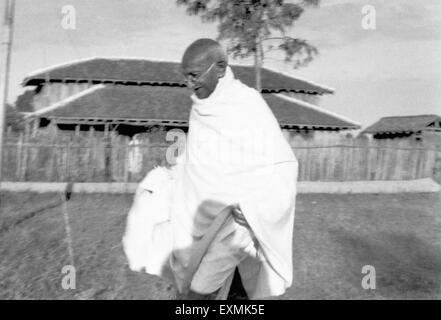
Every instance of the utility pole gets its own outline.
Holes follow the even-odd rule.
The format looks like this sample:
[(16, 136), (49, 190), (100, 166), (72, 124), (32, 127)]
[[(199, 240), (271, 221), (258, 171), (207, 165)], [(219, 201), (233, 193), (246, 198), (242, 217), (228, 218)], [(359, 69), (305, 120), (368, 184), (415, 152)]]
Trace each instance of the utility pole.
[(13, 33), (13, 22), (15, 6), (15, 0), (5, 0), (5, 7), (3, 25), (3, 30), (0, 57), (0, 90), (0, 184), (1, 186), (2, 179), (3, 147), (3, 138), (5, 130), (5, 117), (8, 94), (8, 89), (10, 65), (10, 61)]

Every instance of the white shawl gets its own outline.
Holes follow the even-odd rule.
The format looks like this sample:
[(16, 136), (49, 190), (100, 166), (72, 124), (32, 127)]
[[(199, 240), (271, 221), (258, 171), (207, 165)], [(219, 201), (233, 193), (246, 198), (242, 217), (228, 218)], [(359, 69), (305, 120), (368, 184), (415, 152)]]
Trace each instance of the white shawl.
[(170, 202), (171, 206), (168, 218), (172, 239), (165, 241), (173, 252), (171, 262), (177, 283), (186, 276), (180, 275), (194, 258), (194, 243), (203, 238), (218, 214), (229, 205), (238, 204), (258, 241), (260, 258), (249, 257), (240, 264), (239, 268), (244, 286), (249, 296), (254, 299), (283, 294), (292, 282), (292, 245), (298, 164), (291, 148), (285, 139), (276, 119), (266, 103), (258, 92), (235, 79), (231, 70), (228, 66), (225, 76), (221, 78), (214, 92), (207, 99), (200, 99), (192, 95), (193, 104), (191, 112), (185, 153), (174, 171)]

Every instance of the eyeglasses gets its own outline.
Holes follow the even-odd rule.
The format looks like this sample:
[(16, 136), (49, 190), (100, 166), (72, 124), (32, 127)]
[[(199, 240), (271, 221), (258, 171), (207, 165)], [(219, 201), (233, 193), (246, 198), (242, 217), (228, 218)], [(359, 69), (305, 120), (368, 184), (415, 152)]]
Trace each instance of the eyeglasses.
[(212, 68), (216, 63), (217, 62), (213, 62), (206, 71), (201, 74), (197, 76), (190, 75), (184, 76), (184, 80), (186, 84), (188, 87), (192, 87), (195, 83), (197, 83), (209, 73)]

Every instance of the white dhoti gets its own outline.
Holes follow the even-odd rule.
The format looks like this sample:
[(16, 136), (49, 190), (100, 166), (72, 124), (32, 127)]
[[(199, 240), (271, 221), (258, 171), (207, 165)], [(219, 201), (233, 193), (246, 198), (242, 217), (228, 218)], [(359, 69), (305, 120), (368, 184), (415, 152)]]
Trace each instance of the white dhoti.
[(257, 245), (252, 234), (252, 231), (245, 227), (236, 223), (233, 219), (229, 219), (224, 226), (218, 232), (203, 257), (200, 264), (191, 281), (190, 289), (195, 292), (202, 294), (210, 294), (217, 291), (225, 285), (229, 287), (236, 267), (244, 260), (248, 257), (254, 257), (258, 260), (257, 251)]
[[(292, 282), (292, 245), (298, 165), (290, 146), (285, 139), (274, 116), (259, 93), (236, 80), (228, 67), (225, 77), (220, 80), (216, 89), (207, 99), (199, 100), (192, 96), (194, 102), (190, 116), (190, 124), (185, 154), (181, 156), (181, 162), (170, 171), (160, 168), (151, 171), (140, 185), (135, 202), (129, 214), (127, 230), (124, 239), (124, 248), (132, 269), (137, 270), (144, 267), (147, 272), (172, 280), (182, 293), (190, 290), (204, 294), (213, 292), (230, 282), (237, 265), (248, 297), (253, 299), (283, 294)], [(230, 209), (238, 204), (249, 225), (250, 229), (238, 225), (231, 217)]]

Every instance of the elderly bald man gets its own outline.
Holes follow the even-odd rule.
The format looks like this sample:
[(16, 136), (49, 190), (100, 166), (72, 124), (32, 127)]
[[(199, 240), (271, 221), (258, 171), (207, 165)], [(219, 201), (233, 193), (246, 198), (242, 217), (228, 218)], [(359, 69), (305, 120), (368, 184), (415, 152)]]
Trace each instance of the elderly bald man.
[(215, 89), (218, 83), (219, 79), (225, 75), (228, 59), (220, 44), (213, 40), (209, 39), (200, 39), (191, 44), (184, 53), (182, 60), (182, 72), (185, 78), (187, 86), (194, 91), (195, 95), (200, 99), (208, 98)]
[[(208, 296), (219, 291), (231, 282), (235, 270), (238, 266), (247, 294), (253, 298), (283, 293), (292, 282), (292, 238), (297, 174), (298, 166), (292, 150), (282, 134), (279, 124), (260, 93), (237, 80), (228, 64), (227, 55), (219, 43), (211, 39), (198, 39), (186, 49), (182, 59), (182, 73), (187, 85), (193, 92), (185, 161), (175, 203), (185, 203), (186, 213), (178, 213), (180, 225), (186, 226), (195, 238), (203, 237), (222, 212), (229, 211), (233, 218), (224, 223), (208, 247), (192, 280), (190, 289), (194, 293)], [(239, 152), (230, 152), (238, 145)], [(228, 143), (232, 148), (220, 148)], [(256, 157), (246, 157), (251, 154), (260, 154)]]
[(291, 148), (285, 139), (274, 115), (259, 92), (237, 80), (228, 64), (227, 56), (219, 43), (210, 39), (198, 39), (187, 48), (182, 59), (182, 73), (188, 87), (193, 93), (185, 151), (177, 160), (177, 164), (169, 172), (164, 168), (153, 169), (140, 184), (130, 216), (124, 242), (124, 248), (132, 270), (139, 270), (144, 266), (147, 273), (156, 274), (174, 282), (184, 297), (194, 299), (226, 299), (237, 267), (247, 296), (253, 300), (283, 294), (292, 282), (292, 246), (298, 164)]

